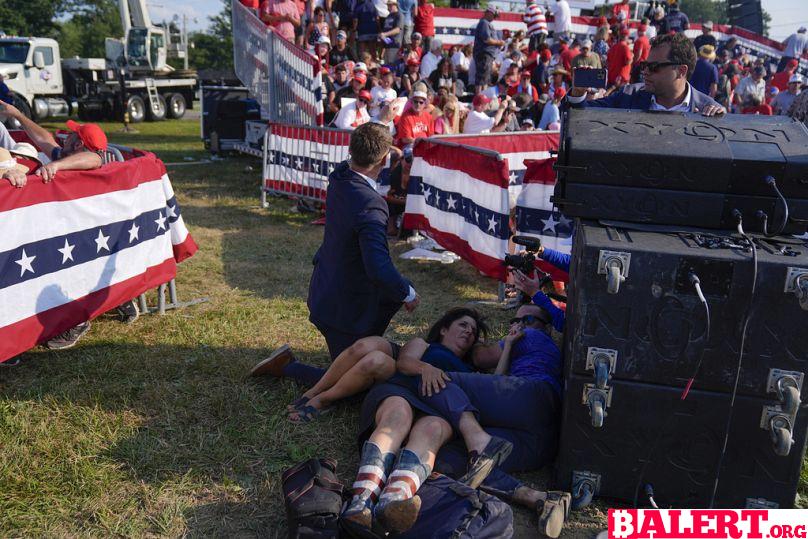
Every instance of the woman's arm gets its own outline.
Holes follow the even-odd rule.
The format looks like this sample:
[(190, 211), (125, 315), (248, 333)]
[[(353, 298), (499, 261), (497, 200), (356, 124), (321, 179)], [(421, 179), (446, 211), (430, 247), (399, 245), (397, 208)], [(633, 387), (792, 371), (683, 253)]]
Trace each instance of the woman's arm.
[(421, 376), (421, 394), (425, 396), (431, 396), (440, 392), (440, 390), (446, 387), (446, 382), (450, 381), (450, 377), (442, 370), (420, 360), (430, 345), (421, 338), (417, 338), (410, 341), (402, 347), (396, 365), (397, 370), (403, 374), (413, 376)]
[(488, 370), (496, 368), (499, 362), (502, 352), (497, 342), (492, 344), (480, 344), (475, 346), (472, 353), (472, 362), (477, 369), (484, 370)]
[(496, 368), (494, 374), (497, 375), (505, 375), (509, 373), (510, 367), (510, 358), (512, 349), (514, 342), (521, 338), (524, 334), (522, 330), (512, 330), (505, 338), (503, 348)]

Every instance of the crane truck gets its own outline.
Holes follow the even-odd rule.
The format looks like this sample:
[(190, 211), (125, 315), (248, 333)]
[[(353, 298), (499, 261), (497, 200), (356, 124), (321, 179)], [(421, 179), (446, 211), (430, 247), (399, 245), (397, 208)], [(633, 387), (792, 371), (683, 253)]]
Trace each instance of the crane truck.
[(168, 27), (152, 25), (145, 0), (117, 0), (124, 32), (121, 39), (105, 38), (105, 58), (61, 58), (59, 44), (50, 38), (0, 36), (0, 73), (14, 96), (14, 105), (27, 116), (37, 121), (46, 119), (76, 115), (85, 120), (121, 119), (126, 111), (130, 122), (183, 117), (187, 108), (192, 108), (198, 82), (195, 72), (187, 70), (177, 71), (166, 62), (170, 58), (187, 58), (187, 38)]

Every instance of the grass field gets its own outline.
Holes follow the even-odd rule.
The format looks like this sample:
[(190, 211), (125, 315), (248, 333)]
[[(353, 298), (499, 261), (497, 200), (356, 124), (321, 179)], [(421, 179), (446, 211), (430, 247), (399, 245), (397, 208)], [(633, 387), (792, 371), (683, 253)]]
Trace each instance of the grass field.
[[(281, 343), (289, 342), (302, 360), (325, 365), (325, 342), (307, 320), (306, 295), (312, 256), (321, 239), (322, 228), (308, 224), (314, 217), (294, 211), (292, 201), (272, 198), (269, 210), (258, 207), (258, 160), (234, 158), (220, 162), (168, 167), (188, 227), (201, 249), (180, 267), (177, 279), (181, 299), (208, 297), (210, 302), (162, 316), (146, 315), (129, 327), (105, 316), (94, 322), (91, 332), (74, 348), (57, 354), (39, 348), (26, 354), (20, 367), (0, 369), (0, 537), (81, 536), (283, 536), (285, 532), (283, 507), (279, 493), (279, 473), (298, 461), (311, 456), (330, 456), (339, 460), (342, 480), (351, 481), (357, 458), (355, 436), (358, 405), (345, 405), (311, 425), (297, 426), (287, 423), (283, 407), (300, 392), (291, 382), (244, 380), (247, 370)], [(494, 299), (496, 286), (463, 263), (430, 265), (398, 260), (396, 265), (412, 280), (424, 299), (415, 314), (400, 313), (391, 324), (389, 336), (401, 340), (420, 334), (447, 307), (470, 301)], [(138, 125), (138, 134), (121, 134), (119, 124), (104, 125), (112, 141), (154, 151), (168, 164), (206, 158), (196, 122), (170, 122)], [(596, 505), (575, 516), (565, 536), (589, 536), (605, 523), (604, 508)], [(534, 520), (528, 512), (516, 509), (518, 537), (532, 537)], [(496, 330), (503, 331), (507, 313), (486, 308)], [(546, 478), (541, 474), (527, 474), (525, 480), (541, 487)]]

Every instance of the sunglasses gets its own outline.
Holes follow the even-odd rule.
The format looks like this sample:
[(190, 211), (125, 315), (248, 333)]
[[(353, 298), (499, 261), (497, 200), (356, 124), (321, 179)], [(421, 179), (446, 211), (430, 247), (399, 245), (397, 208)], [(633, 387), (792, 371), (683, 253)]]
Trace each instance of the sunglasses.
[(510, 320), (510, 324), (514, 324), (521, 323), (526, 325), (531, 324), (536, 321), (539, 321), (543, 323), (547, 323), (545, 321), (533, 315), (524, 315), (526, 316), (513, 318)]
[(422, 99), (414, 99), (412, 100), (413, 104), (426, 104), (426, 100)]
[(651, 73), (656, 73), (664, 67), (673, 66), (678, 66), (683, 64), (675, 62), (649, 62), (645, 61), (639, 63), (640, 71), (647, 71)]

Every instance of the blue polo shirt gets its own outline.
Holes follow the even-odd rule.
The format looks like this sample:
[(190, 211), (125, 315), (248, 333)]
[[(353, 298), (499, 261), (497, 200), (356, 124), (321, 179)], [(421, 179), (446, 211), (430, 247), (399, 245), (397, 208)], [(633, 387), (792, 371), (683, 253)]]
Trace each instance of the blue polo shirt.
[[(561, 352), (551, 337), (544, 332), (534, 328), (525, 328), (523, 337), (516, 341), (511, 350), (510, 376), (546, 382), (553, 387), (557, 394), (561, 395), (561, 383), (562, 369)], [(500, 347), (504, 347), (504, 341), (500, 341)]]

